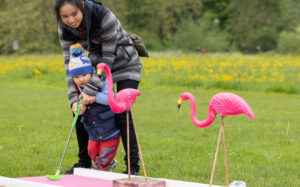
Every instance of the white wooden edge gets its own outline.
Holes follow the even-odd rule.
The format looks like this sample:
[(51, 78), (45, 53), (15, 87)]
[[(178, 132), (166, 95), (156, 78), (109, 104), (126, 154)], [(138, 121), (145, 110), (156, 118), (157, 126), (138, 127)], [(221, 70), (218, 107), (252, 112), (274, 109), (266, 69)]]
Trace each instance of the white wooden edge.
[[(126, 178), (129, 176), (126, 174), (124, 174), (112, 172), (107, 172), (103, 171), (95, 170), (80, 168), (74, 168), (74, 175), (84, 176), (88, 177), (104, 179), (110, 180)], [(190, 182), (175, 180), (166, 179), (162, 178), (152, 178), (150, 177), (148, 178), (162, 180), (166, 181), (166, 187), (207, 187), (210, 185), (206, 184), (205, 184)], [(142, 176), (130, 176), (133, 177), (144, 177)], [(212, 185), (214, 186), (212, 187), (222, 187), (220, 186)]]

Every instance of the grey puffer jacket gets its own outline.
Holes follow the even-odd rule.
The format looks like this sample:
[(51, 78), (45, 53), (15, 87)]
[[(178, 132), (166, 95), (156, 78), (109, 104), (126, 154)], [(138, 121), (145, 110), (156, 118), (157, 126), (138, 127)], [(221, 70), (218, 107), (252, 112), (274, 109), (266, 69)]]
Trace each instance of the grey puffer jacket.
[[(89, 52), (89, 57), (95, 69), (97, 64), (102, 62), (108, 65), (111, 70), (113, 77), (113, 81), (116, 82), (129, 79), (139, 81), (141, 80), (142, 63), (135, 48), (132, 41), (117, 18), (110, 10), (106, 8), (100, 3), (87, 0), (85, 1), (84, 18), (88, 34), (86, 39), (82, 39), (73, 32), (71, 28), (59, 21), (58, 32), (59, 37), (63, 52), (65, 64), (66, 77), (68, 89), (68, 96), (70, 106), (75, 102), (78, 102), (78, 93), (74, 88), (75, 86), (71, 76), (69, 74), (68, 66), (70, 58), (70, 46), (75, 43), (81, 43)], [(90, 82), (85, 85), (84, 92), (89, 95), (96, 96), (97, 90), (102, 87), (103, 82), (95, 73)]]

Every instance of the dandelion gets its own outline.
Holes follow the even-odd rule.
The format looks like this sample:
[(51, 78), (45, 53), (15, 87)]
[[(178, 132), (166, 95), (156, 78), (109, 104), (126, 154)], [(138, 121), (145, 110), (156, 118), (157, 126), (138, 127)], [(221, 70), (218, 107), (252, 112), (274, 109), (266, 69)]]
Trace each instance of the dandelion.
[(22, 125), (18, 125), (18, 130), (20, 133), (22, 129)]
[(212, 74), (211, 76), (212, 80), (217, 81), (218, 81), (220, 76), (218, 75), (220, 74)]
[[(202, 85), (208, 84), (212, 84), (219, 81), (229, 83), (247, 83), (278, 84), (282, 85), (291, 84), (298, 85), (300, 82), (300, 56), (282, 56), (278, 55), (274, 56), (244, 55), (211, 55), (201, 56), (193, 54), (178, 54), (174, 55), (170, 54), (155, 54), (150, 58), (142, 59), (143, 63), (143, 77), (140, 84), (148, 84), (148, 82), (156, 79), (165, 83), (172, 82), (179, 82), (189, 84), (193, 84), (201, 82)], [(46, 76), (52, 72), (56, 72), (60, 74), (64, 74), (65, 68), (64, 60), (62, 55), (53, 55), (43, 56), (36, 55), (32, 56), (24, 56), (11, 58), (0, 56), (0, 76), (20, 71), (28, 71), (28, 70), (36, 76)], [(47, 74), (42, 72), (42, 70), (47, 70)]]
[(231, 75), (222, 75), (222, 76), (221, 80), (225, 81), (229, 81), (233, 79), (233, 76)]
[(39, 69), (36, 68), (33, 70), (34, 74), (38, 76), (42, 74)]

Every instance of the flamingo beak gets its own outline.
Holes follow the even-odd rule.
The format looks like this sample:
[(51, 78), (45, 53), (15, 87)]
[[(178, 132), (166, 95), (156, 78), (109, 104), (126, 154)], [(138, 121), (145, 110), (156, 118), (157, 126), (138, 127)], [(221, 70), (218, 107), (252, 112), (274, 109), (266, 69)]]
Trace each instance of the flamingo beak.
[(181, 98), (179, 98), (177, 102), (178, 109), (180, 109), (182, 102), (183, 104), (183, 99)]
[(97, 75), (101, 75), (102, 71), (102, 69), (97, 69)]

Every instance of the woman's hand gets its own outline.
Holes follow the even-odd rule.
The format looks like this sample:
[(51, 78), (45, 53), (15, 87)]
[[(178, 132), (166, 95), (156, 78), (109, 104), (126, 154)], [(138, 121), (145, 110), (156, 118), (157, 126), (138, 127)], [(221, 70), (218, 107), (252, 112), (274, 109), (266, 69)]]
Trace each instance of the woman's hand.
[(86, 106), (81, 103), (79, 115), (82, 115), (86, 109)]

